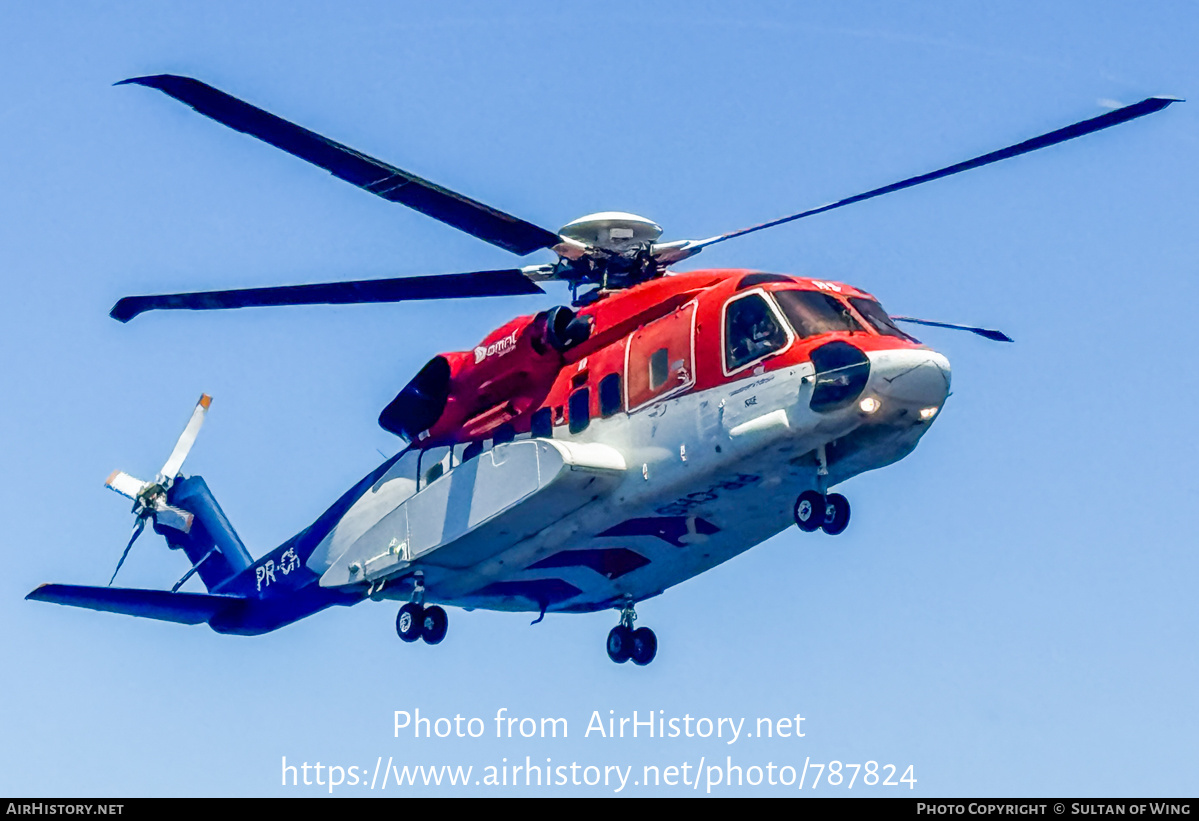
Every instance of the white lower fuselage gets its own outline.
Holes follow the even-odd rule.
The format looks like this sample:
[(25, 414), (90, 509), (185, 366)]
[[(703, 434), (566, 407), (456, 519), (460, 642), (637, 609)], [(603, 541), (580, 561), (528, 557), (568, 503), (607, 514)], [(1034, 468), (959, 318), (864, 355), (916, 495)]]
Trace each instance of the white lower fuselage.
[(411, 449), (348, 510), (307, 562), (326, 587), (368, 583), (376, 597), (408, 599), (418, 574), (423, 575), (427, 600), (465, 607), (514, 611), (587, 612), (650, 598), (733, 557), (793, 525), (793, 501), (802, 490), (828, 488), (865, 471), (889, 465), (911, 452), (949, 395), (949, 364), (942, 355), (920, 347), (870, 352), (870, 378), (863, 392), (845, 408), (818, 413), (809, 408), (814, 383), (812, 363), (757, 374), (711, 389), (663, 399), (635, 411), (595, 420), (578, 435), (556, 426), (552, 441), (523, 439), (491, 448), (460, 465), (451, 449), (442, 459), (443, 469), (430, 471), (432, 454)]

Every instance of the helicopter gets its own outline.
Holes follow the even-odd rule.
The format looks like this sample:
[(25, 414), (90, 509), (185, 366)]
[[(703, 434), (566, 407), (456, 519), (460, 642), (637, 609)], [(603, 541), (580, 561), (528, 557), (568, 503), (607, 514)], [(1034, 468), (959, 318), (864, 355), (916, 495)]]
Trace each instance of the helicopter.
[[(913, 451), (950, 396), (949, 360), (902, 329), (898, 322), (969, 332), (1000, 343), (1012, 340), (1000, 330), (889, 314), (871, 294), (845, 283), (748, 269), (670, 270), (712, 245), (1078, 138), (1164, 109), (1179, 98), (1155, 96), (955, 164), (758, 225), (699, 240), (660, 241), (664, 230), (650, 219), (616, 210), (588, 215), (549, 231), (347, 147), (192, 78), (163, 74), (121, 81), (160, 91), (218, 122), (277, 147), (387, 201), (397, 202), (518, 256), (550, 250), (554, 262), (466, 273), (124, 297), (110, 311), (120, 323), (155, 310), (218, 310), (262, 306), (378, 303), (545, 293), (543, 283), (566, 283), (571, 304), (516, 318), (487, 335), (473, 349), (435, 355), (379, 414), (379, 424), (406, 444), (336, 500), (313, 524), (255, 561), (201, 477), (180, 474), (212, 402), (203, 394), (166, 462), (151, 481), (116, 470), (105, 485), (133, 502), (134, 529), (107, 587), (45, 583), (29, 599), (193, 625), (236, 636), (265, 634), (330, 607), (369, 600), (402, 602), (395, 623), (400, 640), (438, 645), (448, 633), (447, 607), (538, 613), (619, 612), (605, 645), (612, 662), (646, 665), (657, 656), (657, 637), (649, 627), (635, 626), (637, 604), (713, 568), (788, 528), (839, 536), (851, 522), (850, 501), (832, 488), (859, 474), (893, 464)], [(117, 574), (147, 524), (191, 565), (170, 591), (112, 587)], [(180, 590), (196, 574), (208, 592)]]

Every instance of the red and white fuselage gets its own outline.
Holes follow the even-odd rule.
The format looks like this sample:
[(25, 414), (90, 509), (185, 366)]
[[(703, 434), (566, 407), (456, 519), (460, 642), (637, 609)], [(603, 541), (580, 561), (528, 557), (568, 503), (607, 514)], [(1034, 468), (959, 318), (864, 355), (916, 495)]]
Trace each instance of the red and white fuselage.
[(947, 360), (897, 329), (871, 295), (840, 283), (740, 270), (707, 270), (667, 276), (603, 297), (578, 312), (592, 329), (587, 339), (562, 353), (544, 342), (546, 315), (519, 318), (497, 330), (468, 352), (445, 354), (449, 382), (442, 412), (373, 486), (350, 507), (306, 563), (326, 587), (368, 586), (375, 597), (406, 598), (420, 577), (431, 601), (500, 610), (592, 611), (643, 600), (725, 561), (790, 526), (796, 494), (837, 484), (859, 473), (893, 463), (912, 451), (948, 396), (951, 372)]

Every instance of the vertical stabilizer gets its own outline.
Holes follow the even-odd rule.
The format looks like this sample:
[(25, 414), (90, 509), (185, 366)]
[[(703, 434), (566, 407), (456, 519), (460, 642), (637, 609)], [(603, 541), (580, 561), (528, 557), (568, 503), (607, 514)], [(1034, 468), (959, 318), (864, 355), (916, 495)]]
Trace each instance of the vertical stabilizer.
[(190, 530), (186, 532), (170, 527), (155, 526), (155, 531), (164, 536), (172, 549), (183, 549), (207, 589), (216, 593), (220, 585), (251, 565), (252, 558), (201, 476), (178, 479), (169, 490), (168, 500), (171, 505), (190, 512), (194, 517)]

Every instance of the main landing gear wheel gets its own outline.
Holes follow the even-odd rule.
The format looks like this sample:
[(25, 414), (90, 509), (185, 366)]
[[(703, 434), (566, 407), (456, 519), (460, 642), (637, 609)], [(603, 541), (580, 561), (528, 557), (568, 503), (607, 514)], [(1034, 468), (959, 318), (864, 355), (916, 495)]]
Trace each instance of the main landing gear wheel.
[(825, 517), (821, 526), (828, 535), (838, 535), (846, 529), (850, 518), (850, 508), (848, 500), (841, 494), (833, 493), (825, 497)]
[(609, 632), (607, 640), (607, 651), (611, 660), (616, 663), (623, 663), (631, 659), (638, 666), (648, 665), (655, 658), (657, 649), (657, 638), (651, 629), (643, 627), (634, 630), (632, 625), (636, 618), (633, 602), (629, 601), (622, 609), (620, 623)]
[(612, 628), (607, 639), (607, 652), (611, 660), (616, 663), (623, 663), (631, 657), (633, 645), (632, 631), (622, 624)]
[(448, 618), (444, 609), (436, 605), (426, 608), (414, 601), (402, 606), (397, 616), (396, 629), (400, 639), (409, 643), (415, 642), (423, 638), (427, 644), (436, 645), (444, 639), (448, 628)]
[(427, 644), (436, 645), (443, 640), (447, 632), (448, 620), (446, 612), (439, 606), (434, 605), (424, 610), (421, 620), (421, 636)]
[(396, 627), (397, 633), (400, 639), (409, 643), (414, 642), (421, 638), (423, 630), (423, 609), (418, 603), (408, 603), (401, 608), (397, 616)]
[(657, 643), (656, 636), (650, 628), (642, 627), (632, 632), (632, 644), (630, 656), (635, 665), (643, 666), (648, 664), (656, 657)]
[(800, 530), (806, 532), (813, 532), (818, 529), (824, 524), (826, 515), (826, 501), (823, 495), (814, 490), (807, 490), (800, 494), (796, 500), (793, 512), (795, 521)]

